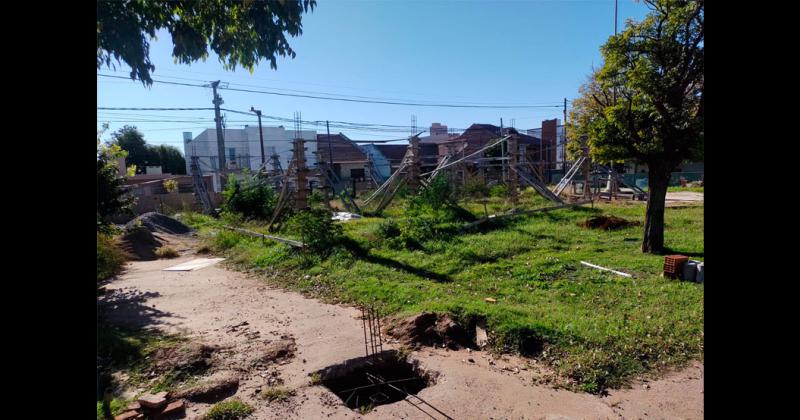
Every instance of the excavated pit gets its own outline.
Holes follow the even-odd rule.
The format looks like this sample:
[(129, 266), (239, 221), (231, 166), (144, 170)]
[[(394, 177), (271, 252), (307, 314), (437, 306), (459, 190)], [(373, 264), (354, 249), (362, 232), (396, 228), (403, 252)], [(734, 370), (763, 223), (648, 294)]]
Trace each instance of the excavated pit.
[(422, 369), (416, 361), (411, 362), (400, 357), (396, 350), (387, 350), (373, 356), (350, 359), (341, 364), (331, 366), (316, 372), (320, 375), (321, 384), (338, 396), (346, 406), (352, 409), (361, 410), (400, 401), (406, 398), (408, 394), (415, 395), (426, 387), (434, 385), (438, 373)]

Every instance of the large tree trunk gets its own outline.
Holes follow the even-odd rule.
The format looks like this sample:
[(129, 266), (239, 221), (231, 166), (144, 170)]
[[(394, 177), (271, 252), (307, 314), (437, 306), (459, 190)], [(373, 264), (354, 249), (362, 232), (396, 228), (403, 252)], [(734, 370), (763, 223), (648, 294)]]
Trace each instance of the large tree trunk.
[(645, 222), (644, 227), (644, 235), (641, 248), (642, 252), (659, 254), (663, 252), (664, 248), (664, 224), (665, 202), (667, 189), (671, 175), (671, 166), (662, 164), (648, 165), (649, 170), (648, 177), (648, 197)]

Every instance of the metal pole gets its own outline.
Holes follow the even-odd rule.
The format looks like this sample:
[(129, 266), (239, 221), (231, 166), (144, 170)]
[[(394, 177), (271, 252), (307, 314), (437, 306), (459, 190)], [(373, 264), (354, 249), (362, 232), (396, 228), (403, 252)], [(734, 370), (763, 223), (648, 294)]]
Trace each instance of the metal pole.
[(258, 118), (259, 129), (260, 139), (260, 147), (262, 162), (261, 161), (262, 166), (266, 163), (264, 147), (263, 131), (262, 129), (261, 110), (257, 110), (252, 107), (251, 105), (251, 112), (255, 112), (257, 114)]
[(212, 102), (214, 104), (215, 112), (215, 119), (217, 134), (217, 140), (219, 157), (220, 173), (224, 174), (227, 172), (225, 166), (225, 155), (224, 138), (222, 128), (222, 120), (220, 112), (220, 105), (224, 103), (220, 96), (217, 93), (217, 89), (220, 82), (219, 80), (211, 83), (214, 98)]

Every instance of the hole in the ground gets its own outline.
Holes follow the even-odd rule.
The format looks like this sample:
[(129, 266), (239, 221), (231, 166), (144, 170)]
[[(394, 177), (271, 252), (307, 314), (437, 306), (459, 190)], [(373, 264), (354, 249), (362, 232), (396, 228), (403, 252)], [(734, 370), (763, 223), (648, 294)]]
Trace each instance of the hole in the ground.
[(423, 389), (435, 383), (435, 373), (426, 371), (420, 368), (418, 363), (413, 363), (401, 358), (396, 350), (387, 350), (373, 357), (364, 357), (348, 360), (341, 364), (328, 367), (318, 372), (320, 376), (321, 383), (339, 397), (350, 408), (364, 411), (380, 405), (388, 404), (403, 400), (409, 394), (414, 395)]

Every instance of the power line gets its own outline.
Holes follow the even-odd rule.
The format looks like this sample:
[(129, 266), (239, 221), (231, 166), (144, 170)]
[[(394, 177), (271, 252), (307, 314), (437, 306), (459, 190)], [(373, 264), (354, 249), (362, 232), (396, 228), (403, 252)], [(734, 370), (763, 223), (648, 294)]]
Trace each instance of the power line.
[[(478, 105), (456, 104), (436, 104), (413, 102), (408, 102), (385, 100), (377, 100), (355, 99), (339, 97), (326, 97), (311, 95), (293, 94), (260, 90), (244, 89), (240, 89), (228, 87), (219, 87), (219, 89), (242, 92), (282, 96), (324, 100), (347, 102), (408, 106), (457, 108), (507, 109), (551, 108), (560, 108), (562, 105)], [(153, 80), (154, 83), (205, 88), (205, 85), (198, 85), (186, 83), (157, 80)], [(101, 74), (97, 76), (121, 79), (130, 79), (130, 77)]]

